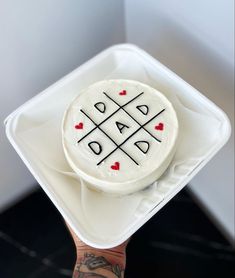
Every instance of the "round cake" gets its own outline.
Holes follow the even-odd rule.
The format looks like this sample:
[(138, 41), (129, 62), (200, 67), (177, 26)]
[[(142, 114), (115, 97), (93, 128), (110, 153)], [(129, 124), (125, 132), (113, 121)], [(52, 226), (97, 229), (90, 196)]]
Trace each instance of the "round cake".
[(62, 136), (64, 152), (68, 162), (72, 168), (88, 185), (88, 186), (100, 191), (121, 195), (135, 192), (144, 188), (159, 178), (167, 168), (175, 152), (178, 132), (178, 122), (176, 113), (172, 105), (164, 95), (155, 89), (145, 84), (136, 81), (119, 79), (117, 80), (106, 80), (98, 82), (81, 91), (78, 95), (72, 102), (65, 113), (62, 126)]

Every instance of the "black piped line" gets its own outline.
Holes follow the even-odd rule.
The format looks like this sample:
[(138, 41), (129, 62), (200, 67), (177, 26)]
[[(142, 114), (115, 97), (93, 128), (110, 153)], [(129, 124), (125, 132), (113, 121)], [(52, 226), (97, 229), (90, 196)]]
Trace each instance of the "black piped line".
[(161, 114), (161, 113), (165, 111), (165, 109), (162, 109), (162, 110), (149, 120), (138, 128), (138, 129), (129, 136), (119, 145), (111, 152), (107, 155), (99, 162), (96, 164), (99, 165), (113, 153), (124, 144), (134, 135), (142, 128), (150, 122), (155, 118)]
[(104, 130), (100, 128), (98, 124), (96, 124), (96, 122), (85, 112), (81, 109), (80, 111), (91, 121), (92, 121), (95, 126), (102, 132), (117, 146), (116, 150), (119, 149), (125, 153), (136, 165), (139, 165), (135, 160), (134, 158), (130, 156), (127, 152), (120, 147), (121, 146), (117, 144)]
[[(103, 92), (105, 95), (117, 105), (118, 105), (120, 109), (121, 109), (128, 115), (140, 126), (142, 125), (127, 111), (118, 103), (107, 94), (108, 93)], [(146, 129), (143, 127), (144, 130), (157, 141), (160, 142), (161, 142), (160, 140), (153, 135)]]
[(110, 118), (121, 109), (136, 99), (143, 94), (143, 92), (141, 93), (140, 94), (136, 96), (132, 99), (123, 105), (121, 106), (116, 110), (112, 113), (105, 119), (100, 123), (98, 124), (91, 130), (85, 135), (80, 139), (76, 142), (79, 143), (85, 138), (98, 127), (108, 120)]

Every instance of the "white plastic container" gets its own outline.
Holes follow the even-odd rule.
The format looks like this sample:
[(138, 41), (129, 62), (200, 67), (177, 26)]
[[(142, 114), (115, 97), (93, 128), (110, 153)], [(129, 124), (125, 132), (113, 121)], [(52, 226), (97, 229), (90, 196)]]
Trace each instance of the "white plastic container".
[[(224, 112), (204, 96), (171, 71), (141, 49), (129, 44), (112, 46), (93, 58), (24, 104), (5, 119), (7, 137), (26, 165), (60, 212), (81, 239), (91, 246), (99, 248), (110, 248), (122, 243), (155, 214), (190, 181), (203, 166), (213, 157), (226, 142), (230, 135), (231, 129), (229, 121)], [(180, 125), (179, 138), (179, 145), (173, 160), (164, 175), (156, 182), (144, 190), (124, 197), (112, 197), (92, 191), (85, 186), (68, 165), (63, 152), (61, 138), (61, 121), (65, 109), (74, 97), (78, 94), (80, 90), (97, 81), (105, 79), (122, 79), (138, 80), (160, 90), (172, 103), (177, 113)]]

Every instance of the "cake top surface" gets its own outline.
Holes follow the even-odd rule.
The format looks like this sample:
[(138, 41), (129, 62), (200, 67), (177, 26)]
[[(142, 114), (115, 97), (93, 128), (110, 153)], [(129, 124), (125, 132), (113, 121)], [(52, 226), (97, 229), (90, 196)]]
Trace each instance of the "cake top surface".
[(176, 114), (171, 104), (163, 94), (147, 85), (136, 81), (126, 80), (105, 80), (96, 83), (83, 90), (72, 102), (65, 113), (63, 123), (63, 145), (66, 157), (69, 163), (76, 173), (87, 181), (100, 187), (124, 186), (130, 184), (138, 184), (138, 181), (146, 178), (163, 165), (169, 155), (174, 149), (178, 132), (178, 123)]

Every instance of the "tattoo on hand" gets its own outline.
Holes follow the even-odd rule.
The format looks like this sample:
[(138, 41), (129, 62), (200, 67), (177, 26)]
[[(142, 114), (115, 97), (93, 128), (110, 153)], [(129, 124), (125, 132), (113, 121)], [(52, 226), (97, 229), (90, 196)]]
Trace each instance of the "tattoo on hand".
[(122, 268), (117, 264), (114, 265), (109, 262), (102, 256), (96, 256), (93, 254), (89, 253), (85, 253), (84, 258), (80, 263), (76, 265), (73, 278), (123, 278), (124, 276), (124, 269), (120, 269)]

